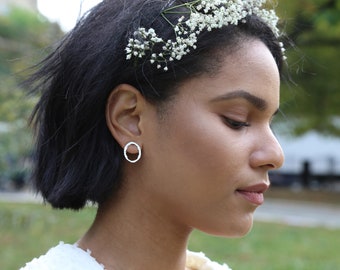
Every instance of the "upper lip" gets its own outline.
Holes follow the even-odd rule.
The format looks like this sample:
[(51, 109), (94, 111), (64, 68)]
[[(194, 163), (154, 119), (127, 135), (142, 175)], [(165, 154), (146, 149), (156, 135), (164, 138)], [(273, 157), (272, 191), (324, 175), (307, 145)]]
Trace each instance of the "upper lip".
[(260, 193), (264, 193), (269, 187), (269, 184), (263, 182), (253, 185), (240, 188), (237, 189), (237, 191), (250, 192)]

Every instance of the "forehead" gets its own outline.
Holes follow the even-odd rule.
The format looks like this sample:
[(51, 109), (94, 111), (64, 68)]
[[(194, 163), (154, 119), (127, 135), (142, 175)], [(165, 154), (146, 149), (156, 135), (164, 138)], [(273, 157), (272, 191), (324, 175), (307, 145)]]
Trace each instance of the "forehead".
[(279, 97), (280, 78), (279, 71), (273, 56), (265, 44), (258, 40), (247, 40), (238, 49), (231, 54), (223, 56), (221, 68), (214, 74), (207, 74), (190, 80), (182, 85), (178, 95), (192, 95), (204, 97), (204, 96), (214, 98), (214, 96), (225, 94), (232, 91), (244, 90), (271, 103), (273, 107), (278, 107)]

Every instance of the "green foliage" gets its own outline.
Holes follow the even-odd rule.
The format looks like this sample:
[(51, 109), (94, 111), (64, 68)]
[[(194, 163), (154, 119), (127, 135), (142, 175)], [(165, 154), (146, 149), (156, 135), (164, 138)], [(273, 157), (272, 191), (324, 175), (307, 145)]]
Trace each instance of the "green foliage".
[(50, 23), (42, 16), (20, 8), (12, 7), (7, 12), (0, 15), (0, 105), (0, 178), (10, 178), (23, 172), (25, 168), (24, 164), (32, 150), (31, 134), (27, 126), (27, 121), (34, 105), (38, 97), (29, 97), (26, 91), (20, 87), (20, 84), (27, 75), (24, 71), (37, 61), (33, 59), (36, 54), (37, 58), (41, 58), (45, 53), (45, 47), (56, 42), (63, 34), (58, 25)]
[(32, 142), (31, 133), (27, 125), (27, 119), (37, 98), (27, 96), (16, 84), (16, 83), (12, 77), (5, 77), (2, 81), (4, 87), (0, 89), (0, 101), (1, 105), (0, 108), (0, 178), (11, 179), (19, 173), (24, 173), (27, 169), (25, 165), (32, 151)]
[(27, 181), (27, 175), (29, 172), (30, 159), (32, 150), (32, 138), (31, 133), (27, 127), (26, 129), (25, 123), (18, 123), (10, 125), (10, 126), (8, 131), (0, 134), (0, 185), (5, 185), (7, 180), (12, 180), (15, 185), (19, 175), (21, 175), (23, 181)]
[[(338, 240), (339, 230), (330, 230), (323, 228), (311, 228), (293, 227), (282, 225), (256, 222), (251, 233), (244, 238), (238, 239), (225, 239), (214, 237), (195, 231), (190, 240), (189, 248), (194, 251), (203, 251), (212, 259), (222, 262), (226, 262), (234, 269), (243, 270), (267, 270), (285, 270), (289, 269), (300, 270), (338, 269), (340, 262), (338, 252), (340, 245)], [(62, 211), (52, 210), (49, 206), (0, 203), (0, 241), (3, 247), (0, 254), (0, 258), (2, 269), (12, 270), (17, 269), (33, 258), (45, 253), (50, 248), (62, 240), (68, 243), (74, 243), (82, 236), (89, 227), (95, 215), (95, 208), (87, 208), (83, 211), (75, 212), (67, 210)]]
[(285, 21), (287, 36), (292, 39), (293, 46), (287, 51), (289, 67), (288, 68), (292, 80), (282, 86), (282, 110), (288, 118), (296, 134), (302, 134), (310, 130), (316, 130), (323, 133), (340, 136), (340, 92), (339, 90), (340, 80), (338, 68), (338, 62), (340, 58), (340, 1), (328, 0), (306, 0), (302, 1), (281, 1), (279, 7), (279, 12)]
[(0, 91), (0, 101), (1, 105), (0, 110), (0, 122), (12, 123), (22, 119), (26, 119), (30, 113), (34, 105), (37, 101), (37, 97), (29, 96), (21, 89), (17, 86), (16, 82), (13, 77), (3, 77), (2, 82), (4, 87)]
[(20, 8), (12, 7), (7, 13), (0, 15), (0, 75), (11, 75), (16, 72), (28, 67), (31, 63), (30, 62), (29, 56), (38, 53), (41, 49), (54, 42), (62, 35), (62, 33), (59, 26), (49, 22), (42, 16)]

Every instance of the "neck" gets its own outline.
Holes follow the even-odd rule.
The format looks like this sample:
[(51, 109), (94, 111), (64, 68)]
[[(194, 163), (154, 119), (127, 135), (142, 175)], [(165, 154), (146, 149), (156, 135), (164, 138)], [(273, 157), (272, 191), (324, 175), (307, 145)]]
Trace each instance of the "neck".
[(147, 196), (149, 194), (130, 194), (133, 196), (127, 196), (128, 192), (118, 199), (107, 202), (99, 208), (95, 221), (90, 229), (78, 243), (81, 249), (90, 249), (92, 255), (98, 262), (103, 264), (107, 270), (133, 269), (147, 269), (151, 270), (155, 269), (184, 270), (185, 266), (187, 242), (191, 229), (174, 223), (172, 219), (166, 215), (164, 209), (160, 206), (155, 208), (156, 203)]

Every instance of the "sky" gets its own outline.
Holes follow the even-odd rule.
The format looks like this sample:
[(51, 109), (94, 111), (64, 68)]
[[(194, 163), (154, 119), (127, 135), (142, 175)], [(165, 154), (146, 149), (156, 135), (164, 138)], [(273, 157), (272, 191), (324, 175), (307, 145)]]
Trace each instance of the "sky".
[(93, 6), (102, 0), (37, 0), (39, 11), (50, 20), (54, 22), (58, 22), (64, 31), (68, 31), (73, 28), (79, 16), (85, 12)]

